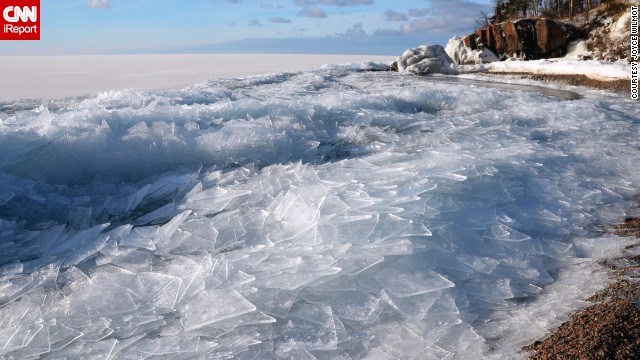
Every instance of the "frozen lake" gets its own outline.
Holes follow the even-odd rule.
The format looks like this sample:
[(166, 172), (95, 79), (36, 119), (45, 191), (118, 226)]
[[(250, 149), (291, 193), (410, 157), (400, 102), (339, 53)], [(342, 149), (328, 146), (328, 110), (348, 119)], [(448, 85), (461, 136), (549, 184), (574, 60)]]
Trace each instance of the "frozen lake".
[(202, 81), (181, 90), (114, 90), (93, 96), (52, 101), (4, 102), (0, 117), (0, 356), (17, 358), (168, 359), (451, 359), (523, 357), (520, 347), (543, 336), (582, 303), (582, 298), (605, 284), (607, 275), (596, 263), (629, 243), (605, 232), (607, 228), (634, 214), (639, 186), (640, 113), (637, 103), (606, 92), (578, 90), (578, 94), (460, 80), (451, 77), (419, 78), (393, 73), (362, 72), (367, 63), (257, 76)]
[(346, 55), (254, 54), (204, 54), (194, 55), (184, 54), (164, 55), (109, 55), (65, 56), (0, 56), (0, 76), (2, 83), (0, 90), (0, 101), (13, 101), (22, 99), (45, 98), (53, 99), (71, 96), (96, 95), (99, 91), (130, 89), (176, 90), (209, 79), (228, 77), (243, 77), (283, 71), (294, 71), (314, 69), (324, 64), (335, 64), (358, 61), (371, 60), (381, 62), (393, 62), (394, 57), (384, 56)]

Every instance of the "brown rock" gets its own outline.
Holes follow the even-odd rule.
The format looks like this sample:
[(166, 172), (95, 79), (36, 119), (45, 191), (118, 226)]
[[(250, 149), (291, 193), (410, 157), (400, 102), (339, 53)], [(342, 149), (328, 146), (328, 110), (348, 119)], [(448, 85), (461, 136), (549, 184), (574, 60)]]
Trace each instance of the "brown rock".
[(492, 26), (487, 26), (485, 29), (485, 37), (486, 41), (484, 46), (490, 49), (491, 49), (495, 48), (494, 31), (494, 27)]
[(476, 35), (474, 34), (470, 34), (472, 35), (467, 35), (467, 36), (463, 38), (464, 46), (471, 49), (475, 49), (477, 48), (476, 41)]
[(537, 46), (536, 51), (540, 57), (549, 57), (562, 56), (566, 51), (566, 33), (563, 27), (556, 22), (550, 21), (546, 19), (537, 19), (535, 26), (535, 30), (537, 39)]
[(566, 52), (566, 47), (569, 42), (577, 38), (580, 34), (573, 26), (544, 18), (537, 19), (524, 19), (491, 25), (464, 38), (464, 46), (473, 50), (485, 47), (489, 49), (501, 58), (508, 57), (518, 57), (528, 59), (536, 59), (563, 56)]
[[(519, 35), (513, 22), (507, 22), (502, 24), (502, 29), (505, 35), (506, 48), (504, 50), (503, 54), (507, 56), (513, 56), (521, 52), (522, 48)], [(495, 54), (499, 56), (501, 55)]]
[(501, 24), (500, 24), (496, 26), (495, 25), (493, 34), (495, 45), (494, 44), (495, 52), (496, 54), (504, 52), (507, 46), (506, 38), (505, 38), (503, 29)]

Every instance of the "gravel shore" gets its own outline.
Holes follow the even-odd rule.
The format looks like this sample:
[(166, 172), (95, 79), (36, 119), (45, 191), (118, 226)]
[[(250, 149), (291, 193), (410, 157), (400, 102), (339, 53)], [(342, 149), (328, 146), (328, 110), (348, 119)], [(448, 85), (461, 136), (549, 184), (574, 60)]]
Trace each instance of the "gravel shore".
[(541, 74), (496, 72), (492, 72), (488, 74), (509, 76), (513, 76), (540, 81), (552, 82), (571, 85), (588, 87), (596, 89), (613, 91), (614, 92), (629, 93), (631, 84), (629, 79), (625, 79), (609, 80), (609, 81), (590, 78), (584, 75), (575, 74), (571, 75), (557, 74)]

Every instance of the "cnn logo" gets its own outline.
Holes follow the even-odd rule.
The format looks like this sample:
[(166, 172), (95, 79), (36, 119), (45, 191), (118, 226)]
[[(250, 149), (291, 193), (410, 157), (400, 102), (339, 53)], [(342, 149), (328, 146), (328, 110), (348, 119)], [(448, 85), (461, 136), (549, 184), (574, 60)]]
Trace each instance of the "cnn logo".
[(40, 0), (0, 0), (0, 9), (1, 13), (0, 22), (0, 40), (40, 40)]

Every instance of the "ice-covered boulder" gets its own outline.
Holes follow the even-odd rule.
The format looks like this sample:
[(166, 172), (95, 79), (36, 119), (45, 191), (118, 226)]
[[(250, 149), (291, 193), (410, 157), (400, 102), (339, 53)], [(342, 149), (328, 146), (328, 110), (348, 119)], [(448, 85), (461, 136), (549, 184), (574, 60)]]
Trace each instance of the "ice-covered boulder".
[(438, 45), (422, 45), (418, 47), (406, 50), (397, 60), (398, 72), (409, 72), (421, 75), (432, 73), (451, 73), (453, 70), (453, 62), (442, 46)]
[(486, 48), (473, 50), (465, 45), (464, 39), (460, 37), (452, 37), (445, 48), (446, 52), (453, 61), (454, 63), (462, 65), (471, 65), (489, 63), (499, 61), (499, 59), (493, 52)]

